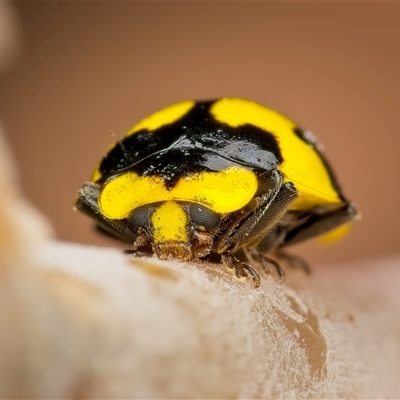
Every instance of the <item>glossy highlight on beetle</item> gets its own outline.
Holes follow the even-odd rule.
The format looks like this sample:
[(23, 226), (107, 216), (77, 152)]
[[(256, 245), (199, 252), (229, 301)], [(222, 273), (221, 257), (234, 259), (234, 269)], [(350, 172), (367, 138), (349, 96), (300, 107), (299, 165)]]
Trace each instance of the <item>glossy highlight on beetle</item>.
[(135, 125), (123, 138), (111, 146), (94, 171), (91, 181), (85, 183), (78, 193), (76, 208), (95, 219), (100, 230), (130, 244), (130, 253), (141, 255), (155, 255), (161, 259), (173, 258), (184, 261), (218, 258), (240, 278), (250, 276), (256, 288), (260, 283), (260, 276), (254, 267), (259, 266), (268, 274), (272, 264), (283, 279), (284, 271), (275, 258), (285, 258), (293, 264), (307, 265), (299, 259), (285, 252), (287, 246), (322, 235), (332, 237), (341, 236), (358, 214), (355, 207), (345, 198), (317, 140), (310, 132), (301, 129), (292, 121), (278, 112), (251, 101), (235, 98), (223, 98), (210, 101), (185, 101), (160, 110)]

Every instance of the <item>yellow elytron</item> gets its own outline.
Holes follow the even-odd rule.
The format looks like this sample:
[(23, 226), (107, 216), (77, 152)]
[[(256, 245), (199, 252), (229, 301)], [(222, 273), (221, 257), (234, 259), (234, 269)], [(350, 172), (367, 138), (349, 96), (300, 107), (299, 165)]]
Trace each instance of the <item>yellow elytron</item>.
[(219, 258), (240, 277), (250, 275), (256, 287), (260, 284), (259, 275), (253, 267), (239, 260), (234, 254), (240, 253), (254, 264), (259, 264), (269, 273), (268, 264), (273, 264), (282, 278), (285, 273), (276, 260), (269, 258), (268, 254), (299, 260), (284, 253), (282, 248), (329, 232), (330, 237), (343, 235), (357, 214), (355, 207), (344, 198), (331, 169), (312, 134), (299, 128), (295, 123), (281, 114), (252, 101), (235, 98), (224, 98), (212, 101), (188, 101), (175, 104), (153, 114), (136, 125), (119, 141), (112, 145), (95, 170), (91, 182), (86, 182), (79, 192), (76, 207), (96, 220), (102, 230), (131, 244), (130, 252), (137, 254), (154, 254), (161, 259), (174, 258), (186, 261), (202, 258)]

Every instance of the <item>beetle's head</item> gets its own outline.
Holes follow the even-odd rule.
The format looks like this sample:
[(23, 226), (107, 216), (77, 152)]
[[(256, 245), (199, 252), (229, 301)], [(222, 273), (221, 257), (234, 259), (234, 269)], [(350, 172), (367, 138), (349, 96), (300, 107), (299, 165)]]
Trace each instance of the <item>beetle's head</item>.
[(215, 232), (220, 224), (220, 215), (204, 206), (196, 203), (182, 202), (169, 200), (162, 202), (149, 204), (141, 206), (133, 210), (127, 221), (128, 228), (135, 234), (141, 237), (140, 243), (151, 244), (151, 252), (157, 255), (158, 258), (163, 259), (173, 258), (186, 261), (193, 259), (195, 257), (203, 257), (211, 252), (214, 241)]
[(196, 257), (203, 257), (211, 252), (221, 218), (242, 208), (251, 201), (258, 189), (258, 179), (256, 174), (250, 169), (235, 164), (221, 171), (201, 171), (187, 175), (180, 171), (174, 171), (180, 177), (171, 187), (166, 177), (160, 174), (146, 174), (129, 170), (109, 178), (104, 183), (92, 183), (99, 186), (97, 201), (99, 215), (111, 225), (119, 224), (119, 234), (128, 238), (137, 238), (131, 249), (135, 250), (142, 248), (143, 252), (155, 254), (161, 259), (172, 258), (183, 260), (190, 260)]

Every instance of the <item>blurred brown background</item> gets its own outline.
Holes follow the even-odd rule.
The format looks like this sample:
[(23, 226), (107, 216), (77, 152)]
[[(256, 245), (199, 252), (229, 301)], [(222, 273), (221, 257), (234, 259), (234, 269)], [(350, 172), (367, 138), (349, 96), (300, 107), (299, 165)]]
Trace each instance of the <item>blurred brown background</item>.
[(73, 3), (28, 3), (14, 3), (22, 35), (19, 57), (12, 67), (0, 75), (0, 117), (7, 132), (17, 160), (22, 187), (26, 195), (52, 223), (61, 240), (113, 246), (118, 244), (96, 234), (88, 218), (72, 211), (75, 195), (109, 145), (143, 117), (164, 106), (180, 100), (236, 96), (252, 99), (279, 110), (316, 134), (323, 143), (348, 197), (354, 201), (362, 212), (363, 218), (343, 241), (331, 246), (302, 245), (296, 250), (312, 262), (335, 263), (399, 252), (400, 235), (398, 198), (400, 191), (398, 184), (400, 129), (399, 103), (400, 83), (400, 3)]

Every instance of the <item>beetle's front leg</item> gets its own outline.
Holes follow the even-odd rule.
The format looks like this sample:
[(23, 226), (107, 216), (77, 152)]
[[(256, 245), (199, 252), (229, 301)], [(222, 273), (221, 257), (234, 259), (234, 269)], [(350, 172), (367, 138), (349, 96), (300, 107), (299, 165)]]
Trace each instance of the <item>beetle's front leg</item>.
[(245, 251), (246, 257), (250, 260), (254, 261), (261, 266), (266, 275), (271, 275), (271, 271), (269, 265), (271, 265), (275, 268), (281, 282), (285, 280), (286, 274), (284, 270), (277, 261), (268, 257), (256, 247)]
[(251, 266), (238, 260), (233, 254), (229, 252), (224, 252), (221, 256), (223, 264), (229, 269), (234, 271), (235, 275), (238, 279), (245, 278), (249, 276), (253, 279), (254, 288), (258, 288), (260, 285), (260, 277), (256, 270)]
[[(268, 189), (265, 193), (253, 199), (246, 209), (241, 210), (236, 213), (233, 219), (230, 220), (228, 226), (220, 235), (216, 247), (218, 253), (222, 254), (228, 251), (235, 253), (241, 246), (248, 245), (251, 247), (254, 242), (258, 242), (263, 235), (265, 230), (269, 230), (275, 223), (282, 212), (286, 211), (286, 206), (279, 201), (280, 206), (278, 211), (271, 214), (269, 211), (271, 205), (274, 204), (276, 198), (281, 198), (280, 194), (283, 181), (283, 176), (279, 171), (273, 170), (267, 175), (262, 177), (263, 183)], [(277, 207), (273, 207), (274, 211)]]
[(270, 189), (264, 194), (254, 199), (254, 208), (246, 212), (243, 217), (239, 216), (238, 221), (231, 225), (234, 227), (229, 229), (222, 233), (216, 245), (217, 252), (222, 254), (227, 251), (236, 252), (240, 247), (249, 249), (256, 247), (261, 240), (267, 235), (280, 220), (287, 211), (291, 203), (298, 197), (299, 193), (295, 187), (291, 182), (283, 183), (283, 178), (278, 171), (273, 171), (269, 179), (271, 184)]

